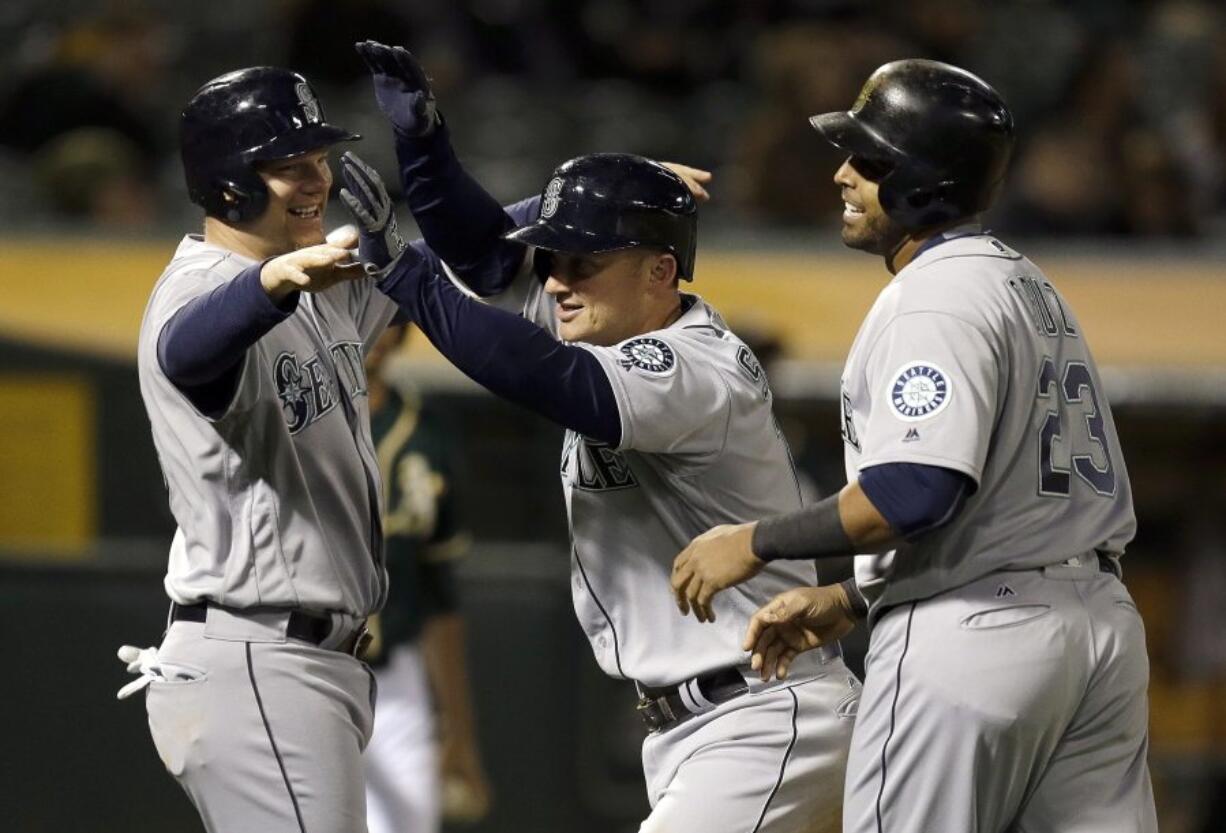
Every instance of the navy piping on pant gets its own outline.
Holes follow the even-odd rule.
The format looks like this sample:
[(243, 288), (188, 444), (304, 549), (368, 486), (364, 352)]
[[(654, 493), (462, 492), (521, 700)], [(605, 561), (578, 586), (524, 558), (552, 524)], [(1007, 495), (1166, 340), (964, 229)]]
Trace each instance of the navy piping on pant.
[(781, 786), (788, 760), (797, 740), (797, 727), (796, 723), (798, 710), (798, 701), (794, 690), (790, 686), (787, 690), (793, 700), (792, 717), (791, 715), (792, 736), (784, 755), (776, 782), (763, 807), (759, 817), (753, 829), (753, 833), (758, 832), (764, 820), (770, 805)]
[(890, 728), (882, 748), (881, 759), (881, 781), (876, 804), (877, 833), (883, 833), (882, 810), (882, 801), (885, 789), (887, 770), (887, 755), (889, 743), (895, 731), (897, 706), (900, 692), (902, 665), (908, 650), (911, 632), (912, 621), (916, 605), (913, 601), (908, 614), (907, 625), (903, 648), (897, 663), (895, 690), (891, 709)]
[(252, 661), (251, 642), (245, 644), (247, 666), (250, 680), (262, 721), (284, 782), (290, 797), (293, 806), (299, 829), (303, 833), (307, 833), (297, 798), (294, 792), (266, 715), (256, 681)]

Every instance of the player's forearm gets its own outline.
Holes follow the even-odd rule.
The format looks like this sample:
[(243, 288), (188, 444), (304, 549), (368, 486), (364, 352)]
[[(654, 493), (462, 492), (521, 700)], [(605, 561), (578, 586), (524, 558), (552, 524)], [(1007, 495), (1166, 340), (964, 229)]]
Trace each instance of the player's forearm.
[(175, 385), (183, 391), (213, 382), (234, 369), (240, 362), (246, 350), (277, 324), (289, 317), (296, 307), (298, 296), (296, 292), (280, 306), (273, 302), (261, 284), (260, 275), (263, 264), (256, 264), (240, 273), (235, 278), (186, 304), (168, 321), (159, 335), (157, 355), (162, 370)]
[(752, 544), (755, 555), (764, 560), (830, 558), (859, 553), (883, 551), (943, 526), (957, 515), (974, 483), (959, 472), (937, 466), (898, 463), (867, 468), (859, 479), (845, 486), (838, 494), (799, 511), (760, 522), (754, 529)]
[[(561, 343), (545, 330), (520, 317), (469, 298), (429, 266), (428, 258), (405, 258), (378, 287), (397, 302), (425, 334), (432, 344), (460, 370), (495, 394), (530, 409), (589, 438), (616, 445), (621, 439), (620, 413), (611, 384), (595, 356), (581, 348)], [(419, 251), (412, 246), (407, 254)]]
[(470, 176), (460, 163), (452, 147), (446, 125), (441, 124), (427, 136), (414, 138), (397, 134), (396, 147), (405, 199), (426, 242), (470, 289), (484, 298), (504, 291), (519, 272), (525, 253), (525, 246), (502, 239), (502, 234), (516, 225), (516, 220)]
[(443, 729), (452, 741), (467, 744), (475, 744), (475, 729), (467, 669), (465, 632), (463, 620), (457, 612), (428, 618), (423, 632), (422, 643), (427, 670), (441, 714)]
[(831, 558), (872, 551), (877, 548), (889, 548), (895, 537), (894, 531), (863, 493), (857, 482), (852, 482), (837, 494), (795, 512), (760, 521), (753, 530), (752, 548), (755, 555), (763, 560)]

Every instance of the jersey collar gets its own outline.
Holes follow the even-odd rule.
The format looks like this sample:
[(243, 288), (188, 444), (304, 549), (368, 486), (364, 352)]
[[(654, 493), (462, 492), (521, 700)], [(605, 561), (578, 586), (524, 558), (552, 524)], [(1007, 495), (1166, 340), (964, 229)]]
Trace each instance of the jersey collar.
[(934, 238), (932, 242), (927, 241), (912, 259), (894, 278), (892, 283), (917, 270), (939, 261), (961, 257), (979, 257), (1002, 258), (1012, 260), (1022, 260), (1022, 256), (996, 239), (992, 233), (976, 225), (969, 224), (950, 229)]
[(176, 251), (176, 257), (212, 253), (232, 259), (237, 263), (247, 266), (255, 264), (257, 261), (217, 245), (204, 241), (202, 234), (192, 233), (184, 236)]
[(683, 313), (671, 324), (665, 329), (682, 329), (695, 326), (715, 326), (721, 328), (726, 328), (715, 312), (698, 295), (689, 293), (681, 293), (681, 301)]
[(976, 236), (991, 233), (985, 231), (980, 223), (974, 222), (955, 226), (928, 238), (913, 255), (912, 262), (918, 259), (925, 253), (948, 241), (963, 237)]

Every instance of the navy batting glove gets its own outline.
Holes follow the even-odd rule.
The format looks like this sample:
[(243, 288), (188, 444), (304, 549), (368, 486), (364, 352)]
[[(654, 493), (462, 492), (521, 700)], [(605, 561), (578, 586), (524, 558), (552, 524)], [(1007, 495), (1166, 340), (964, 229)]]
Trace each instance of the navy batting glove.
[(417, 59), (403, 47), (390, 47), (371, 40), (355, 43), (355, 49), (366, 64), (372, 75), (377, 103), (398, 132), (409, 138), (425, 137), (431, 134), (440, 121), (436, 103), (428, 78)]
[(355, 220), (359, 231), (358, 257), (368, 275), (380, 280), (389, 273), (407, 246), (398, 231), (394, 207), (381, 178), (376, 171), (350, 151), (341, 156), (341, 174), (345, 185), (340, 192), (340, 198)]

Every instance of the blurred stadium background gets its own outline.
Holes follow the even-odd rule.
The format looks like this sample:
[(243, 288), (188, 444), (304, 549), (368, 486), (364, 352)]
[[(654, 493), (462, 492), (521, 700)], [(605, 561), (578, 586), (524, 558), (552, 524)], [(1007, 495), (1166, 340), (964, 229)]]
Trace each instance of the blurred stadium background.
[[(204, 80), (254, 63), (292, 66), (314, 81), (330, 119), (366, 134), (359, 152), (394, 180), (392, 146), (351, 43), (366, 36), (411, 47), (429, 68), (464, 162), (501, 199), (537, 192), (556, 163), (581, 153), (621, 149), (713, 169), (713, 200), (703, 211), (696, 290), (715, 303), (768, 363), (786, 430), (816, 489), (828, 493), (843, 482), (836, 399), (839, 364), (884, 275), (877, 260), (842, 250), (837, 237), (838, 191), (828, 181), (839, 160), (807, 128), (808, 114), (847, 107), (870, 70), (888, 59), (920, 56), (949, 60), (984, 75), (1011, 101), (1022, 137), (1005, 196), (988, 225), (1040, 263), (1073, 301), (1106, 374), (1137, 500), (1140, 532), (1125, 561), (1126, 579), (1146, 616), (1152, 672), (1152, 766), (1165, 833), (1226, 831), (1226, 287), (1226, 14), (1217, 0), (994, 0), (653, 0), (213, 0), (209, 3), (7, 0), (0, 16), (0, 250), (0, 625), (8, 667), (1, 690), (0, 818), (11, 831), (199, 830), (193, 811), (155, 757), (140, 704), (112, 699), (125, 677), (113, 651), (122, 642), (156, 641), (166, 612), (160, 582), (171, 523), (133, 367), (137, 328), (148, 292), (179, 237), (201, 223), (181, 181), (175, 134), (179, 107)], [(494, 812), (475, 831), (634, 831), (644, 809), (632, 691), (600, 677), (570, 611), (564, 514), (556, 477), (559, 431), (476, 390), (416, 342), (396, 370), (452, 422), (465, 464), (459, 497), (477, 548), (463, 569), (481, 739), (496, 793)]]

